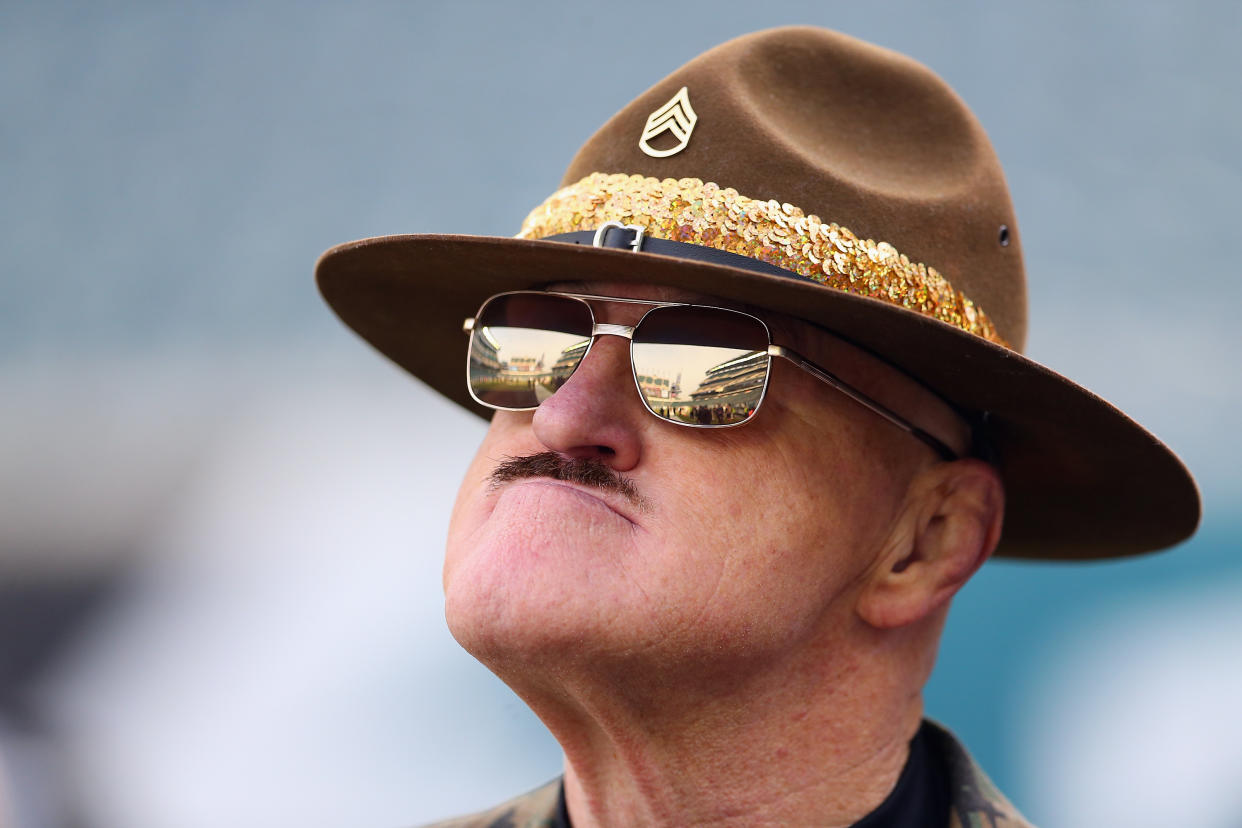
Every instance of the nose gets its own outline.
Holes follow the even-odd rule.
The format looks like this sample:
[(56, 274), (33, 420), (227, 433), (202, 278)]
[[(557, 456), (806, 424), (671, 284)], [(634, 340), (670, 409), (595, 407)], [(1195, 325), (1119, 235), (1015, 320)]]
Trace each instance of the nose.
[(599, 459), (617, 472), (632, 470), (640, 460), (643, 433), (652, 419), (640, 402), (630, 366), (628, 340), (620, 336), (604, 335), (596, 338), (588, 352), (568, 381), (534, 411), (532, 423), (534, 436), (550, 450), (567, 457)]

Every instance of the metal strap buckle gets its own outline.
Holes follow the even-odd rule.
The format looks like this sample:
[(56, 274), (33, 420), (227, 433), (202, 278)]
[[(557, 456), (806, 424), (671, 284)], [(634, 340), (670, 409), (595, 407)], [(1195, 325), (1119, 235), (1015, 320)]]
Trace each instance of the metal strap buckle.
[(604, 247), (604, 240), (609, 229), (632, 230), (635, 237), (628, 243), (634, 252), (640, 252), (644, 238), (645, 228), (637, 225), (626, 225), (616, 221), (608, 221), (599, 226), (595, 232), (592, 244), (596, 247)]

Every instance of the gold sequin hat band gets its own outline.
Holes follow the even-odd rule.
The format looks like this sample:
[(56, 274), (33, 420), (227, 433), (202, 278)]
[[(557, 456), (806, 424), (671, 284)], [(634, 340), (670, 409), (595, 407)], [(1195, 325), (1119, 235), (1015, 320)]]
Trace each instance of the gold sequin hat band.
[[(1111, 405), (1060, 375), (1024, 357), (1027, 303), (1021, 240), (1003, 172), (983, 127), (952, 89), (926, 67), (893, 52), (822, 28), (792, 27), (754, 33), (723, 44), (692, 60), (633, 99), (586, 141), (544, 203), (531, 211), (516, 238), (455, 235), (387, 236), (340, 245), (322, 255), (316, 270), (321, 292), (334, 311), (367, 342), (450, 400), (486, 418), (492, 412), (474, 404), (464, 383), (462, 323), (492, 294), (559, 283), (661, 285), (804, 320), (858, 345), (904, 371), (966, 413), (985, 413), (1006, 495), (1005, 528), (996, 555), (1077, 560), (1123, 556), (1170, 546), (1192, 534), (1199, 520), (1198, 490), (1185, 467), (1166, 446)], [(461, 183), (475, 198), (506, 184), (462, 170)], [(606, 231), (594, 246), (594, 231), (619, 225), (638, 227), (651, 245), (608, 249), (638, 237), (637, 231)], [(597, 85), (621, 77), (599, 66)], [(543, 119), (532, 118), (526, 130), (547, 128)]]
[(761, 261), (831, 288), (884, 301), (946, 323), (1000, 345), (1008, 346), (986, 313), (933, 268), (913, 261), (886, 242), (859, 238), (847, 228), (824, 222), (793, 205), (747, 198), (736, 191), (694, 178), (660, 180), (640, 175), (594, 173), (554, 193), (527, 216), (517, 238), (542, 239), (599, 228), (608, 222), (640, 227), (647, 237), (708, 247)]

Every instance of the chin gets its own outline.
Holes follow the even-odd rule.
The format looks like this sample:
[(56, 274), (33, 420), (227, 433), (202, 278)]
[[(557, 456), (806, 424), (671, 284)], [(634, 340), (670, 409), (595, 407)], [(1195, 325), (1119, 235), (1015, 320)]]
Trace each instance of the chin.
[(601, 645), (607, 646), (603, 638), (616, 632), (615, 626), (605, 623), (602, 630), (597, 612), (586, 606), (588, 602), (574, 599), (555, 590), (505, 589), (488, 592), (480, 591), (475, 584), (454, 581), (446, 591), (445, 614), (450, 632), (463, 648), (511, 685), (514, 678), (557, 669), (560, 665), (595, 657)]
[(464, 509), (450, 529), (444, 574), (447, 619), (454, 636), (476, 656), (475, 648), (498, 646), (535, 650), (544, 647), (556, 647), (587, 633), (606, 632), (614, 623), (614, 614), (631, 602), (640, 609), (645, 600), (641, 594), (627, 596), (627, 570), (647, 557), (630, 524), (597, 501), (561, 486), (525, 484), (511, 487), (473, 509)]
[(591, 593), (590, 582), (594, 579), (579, 565), (575, 567), (575, 553), (552, 544), (530, 545), (491, 542), (475, 544), (457, 554), (451, 548), (445, 571), (445, 615), (450, 631), (463, 648), (490, 667), (508, 658), (537, 659), (544, 654), (563, 655), (577, 643), (595, 637), (599, 631), (590, 629), (599, 617), (597, 596)]

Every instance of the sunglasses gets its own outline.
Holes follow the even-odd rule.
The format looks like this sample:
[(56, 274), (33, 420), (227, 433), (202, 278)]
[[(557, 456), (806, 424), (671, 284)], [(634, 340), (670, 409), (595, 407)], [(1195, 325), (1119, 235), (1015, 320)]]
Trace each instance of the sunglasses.
[[(958, 454), (938, 439), (789, 348), (774, 344), (766, 322), (746, 312), (706, 305), (538, 291), (517, 291), (498, 294), (486, 300), (473, 318), (466, 319), (463, 328), (470, 336), (467, 370), (468, 390), (475, 401), (492, 409), (510, 411), (534, 410), (568, 381), (599, 335), (613, 335), (629, 339), (632, 374), (644, 407), (657, 418), (678, 425), (699, 428), (726, 428), (745, 424), (754, 417), (766, 396), (773, 357), (784, 358), (928, 445), (946, 460), (960, 459)], [(592, 304), (596, 302), (642, 305), (649, 308), (633, 327), (596, 322)]]

